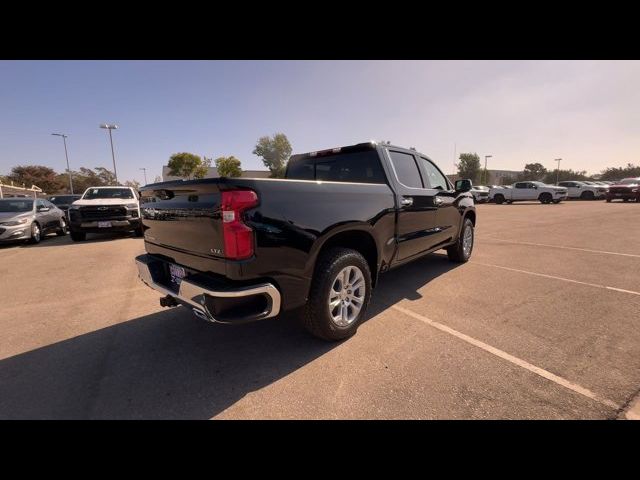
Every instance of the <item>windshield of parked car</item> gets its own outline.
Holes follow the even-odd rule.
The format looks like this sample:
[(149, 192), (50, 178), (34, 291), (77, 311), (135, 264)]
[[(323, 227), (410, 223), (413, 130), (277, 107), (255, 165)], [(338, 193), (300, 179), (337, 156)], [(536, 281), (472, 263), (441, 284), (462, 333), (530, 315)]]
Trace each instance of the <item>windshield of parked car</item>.
[(33, 208), (33, 200), (2, 199), (0, 201), (0, 212), (14, 212), (18, 213), (31, 211)]
[(546, 187), (547, 185), (542, 182), (536, 181), (531, 181), (533, 182), (529, 182), (539, 187)]
[(74, 196), (56, 196), (54, 197), (50, 197), (49, 199), (53, 204), (57, 205), (61, 205), (70, 204), (74, 201), (78, 199), (80, 197)]
[(619, 183), (622, 184), (636, 184), (640, 183), (640, 181), (639, 179), (631, 178), (627, 178), (629, 179), (624, 179)]
[(120, 199), (133, 199), (134, 197), (131, 190), (127, 188), (91, 188), (84, 194), (83, 199), (87, 200), (98, 199), (109, 199), (113, 198)]

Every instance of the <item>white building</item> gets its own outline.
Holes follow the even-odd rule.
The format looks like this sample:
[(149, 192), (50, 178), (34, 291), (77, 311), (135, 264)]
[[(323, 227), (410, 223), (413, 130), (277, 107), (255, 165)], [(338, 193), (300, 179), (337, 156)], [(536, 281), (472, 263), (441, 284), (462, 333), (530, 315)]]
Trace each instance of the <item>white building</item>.
[[(243, 170), (241, 176), (244, 178), (269, 178), (271, 172), (268, 170)], [(163, 181), (179, 180), (183, 178), (169, 175), (169, 167), (165, 165), (162, 169), (162, 175)], [(220, 176), (217, 171), (216, 167), (209, 167), (207, 173), (204, 178), (217, 178)]]

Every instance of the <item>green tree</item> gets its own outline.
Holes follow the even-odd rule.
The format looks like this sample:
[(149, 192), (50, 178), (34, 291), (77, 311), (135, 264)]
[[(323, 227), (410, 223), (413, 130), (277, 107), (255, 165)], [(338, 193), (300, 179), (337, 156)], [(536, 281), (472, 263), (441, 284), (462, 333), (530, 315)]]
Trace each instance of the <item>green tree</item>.
[(124, 182), (124, 186), (130, 187), (137, 191), (138, 191), (140, 187), (140, 183), (136, 180), (128, 180)]
[(203, 160), (200, 156), (186, 152), (182, 152), (180, 153), (176, 153), (171, 156), (168, 165), (170, 170), (169, 174), (171, 175), (188, 179), (205, 177), (212, 160), (206, 158)]
[(480, 159), (477, 153), (461, 153), (459, 157), (459, 163), (457, 163), (458, 173), (459, 178), (464, 179), (471, 179), (473, 183), (479, 183), (481, 168)]
[(566, 170), (561, 169), (559, 172), (556, 170), (548, 171), (545, 175), (543, 181), (549, 184), (553, 184), (557, 181), (578, 180), (589, 180), (590, 177), (588, 176), (586, 171), (575, 171), (570, 169)]
[(538, 181), (543, 180), (547, 172), (546, 168), (542, 164), (538, 163), (529, 163), (531, 164), (526, 164), (522, 173), (521, 178), (518, 179), (518, 181), (523, 181), (527, 180), (530, 181)]
[(103, 167), (96, 167), (94, 170), (96, 171), (98, 178), (100, 178), (102, 182), (102, 185), (108, 186), (111, 185), (119, 185), (113, 172)]
[(292, 152), (292, 146), (284, 133), (275, 133), (273, 137), (265, 136), (259, 138), (252, 153), (262, 158), (263, 163), (271, 172), (271, 178), (283, 178), (286, 166)]
[(57, 193), (65, 187), (59, 180), (58, 175), (52, 168), (40, 165), (25, 165), (13, 167), (7, 178), (10, 182), (13, 181), (16, 186), (20, 186), (24, 185), (25, 188), (29, 188), (34, 185), (40, 188), (47, 193)]
[(217, 169), (219, 176), (224, 177), (240, 177), (242, 174), (241, 161), (233, 156), (227, 157), (218, 157), (215, 161), (215, 165)]
[(630, 163), (628, 163), (626, 167), (611, 167), (604, 170), (601, 175), (600, 180), (614, 181), (629, 177), (640, 177), (640, 167)]

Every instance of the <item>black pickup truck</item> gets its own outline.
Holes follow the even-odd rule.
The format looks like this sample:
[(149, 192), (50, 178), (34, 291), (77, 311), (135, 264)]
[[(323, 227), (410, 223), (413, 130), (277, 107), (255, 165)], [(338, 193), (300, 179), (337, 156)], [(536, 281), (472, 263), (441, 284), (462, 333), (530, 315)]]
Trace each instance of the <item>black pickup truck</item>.
[(363, 319), (379, 274), (439, 249), (446, 249), (451, 261), (466, 262), (472, 253), (476, 215), (469, 180), (457, 180), (455, 187), (428, 157), (414, 150), (369, 141), (361, 144), (291, 156), (284, 179), (219, 178), (150, 184), (141, 189), (141, 205), (146, 253), (136, 258), (140, 279), (164, 295), (160, 302), (164, 306), (186, 305), (199, 317), (213, 322), (240, 323), (274, 317), (284, 310), (299, 309), (308, 331), (325, 340), (338, 340), (352, 336)]

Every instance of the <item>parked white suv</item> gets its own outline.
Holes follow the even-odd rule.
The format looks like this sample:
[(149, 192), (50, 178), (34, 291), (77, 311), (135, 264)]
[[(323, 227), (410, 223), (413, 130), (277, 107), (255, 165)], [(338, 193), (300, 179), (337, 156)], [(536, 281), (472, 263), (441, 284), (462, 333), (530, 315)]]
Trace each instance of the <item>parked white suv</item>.
[(608, 188), (604, 186), (595, 184), (591, 184), (581, 181), (564, 181), (558, 183), (558, 186), (565, 187), (568, 193), (567, 194), (568, 198), (579, 198), (585, 200), (590, 200), (604, 198), (606, 195)]
[(87, 233), (101, 233), (115, 231), (133, 231), (138, 236), (143, 236), (144, 232), (142, 226), (138, 193), (133, 188), (120, 186), (89, 187), (84, 193), (81, 199), (74, 201), (69, 208), (69, 224), (72, 240), (77, 241), (85, 240)]
[(553, 203), (558, 203), (562, 200), (567, 198), (567, 189), (563, 187), (551, 186), (538, 181), (515, 182), (512, 186), (492, 187), (489, 194), (489, 201), (493, 201), (498, 204), (507, 203), (511, 203), (517, 201), (528, 201), (537, 200), (544, 204)]

